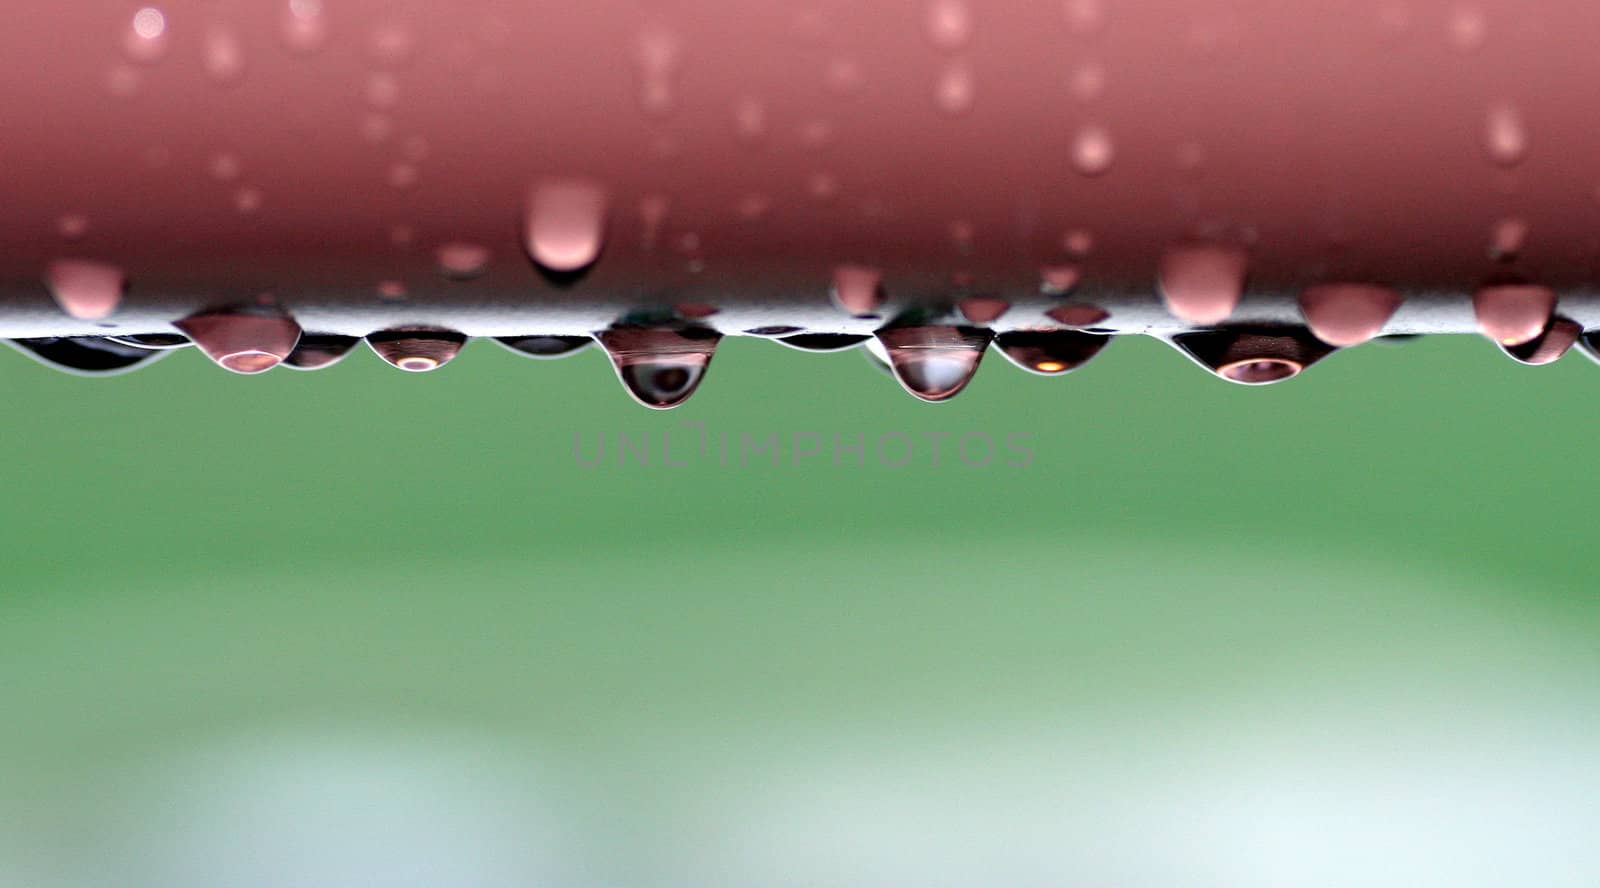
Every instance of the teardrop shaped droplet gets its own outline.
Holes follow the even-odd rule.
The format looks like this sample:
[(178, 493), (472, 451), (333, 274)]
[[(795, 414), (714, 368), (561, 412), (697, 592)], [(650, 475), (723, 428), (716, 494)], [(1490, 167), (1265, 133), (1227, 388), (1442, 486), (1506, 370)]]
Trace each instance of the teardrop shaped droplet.
[(536, 335), (535, 336), (497, 337), (494, 341), (511, 351), (523, 356), (540, 359), (551, 359), (564, 357), (577, 353), (593, 344), (594, 340), (590, 336)]
[(457, 241), (441, 245), (436, 252), (436, 257), (440, 274), (449, 279), (460, 281), (471, 280), (485, 273), (490, 263), (491, 253), (489, 249), (481, 244)]
[(66, 337), (4, 340), (23, 354), (47, 366), (73, 375), (95, 377), (118, 375), (149, 365), (169, 355), (172, 351), (141, 348), (96, 337)]
[(994, 335), (989, 329), (949, 326), (911, 326), (881, 329), (875, 334), (887, 354), (896, 378), (907, 392), (924, 401), (939, 402), (948, 400), (961, 392), (975, 375), (984, 353)]
[(1009, 301), (996, 297), (972, 297), (958, 301), (957, 307), (965, 319), (976, 325), (986, 325), (996, 320), (1005, 314), (1011, 307)]
[(536, 264), (553, 282), (570, 283), (591, 267), (600, 255), (604, 242), (608, 199), (605, 190), (593, 181), (582, 179), (550, 179), (539, 184), (530, 193), (526, 222), (526, 249)]
[(121, 302), (126, 284), (126, 279), (121, 267), (92, 260), (66, 259), (50, 262), (46, 272), (46, 282), (57, 305), (71, 317), (86, 320), (98, 320), (109, 316)]
[(882, 272), (876, 268), (857, 265), (843, 265), (834, 268), (832, 295), (835, 304), (846, 312), (858, 317), (875, 315), (883, 303)]
[(843, 351), (855, 348), (873, 337), (857, 334), (819, 333), (803, 333), (774, 340), (781, 344), (797, 350), (822, 353)]
[(701, 382), (721, 337), (717, 332), (703, 328), (690, 328), (682, 330), (650, 328), (613, 328), (594, 335), (613, 361), (614, 368), (625, 389), (637, 402), (652, 409), (670, 409), (683, 403), (694, 393)]
[(1582, 332), (1581, 326), (1565, 318), (1555, 318), (1540, 335), (1520, 345), (1508, 346), (1500, 343), (1501, 350), (1508, 356), (1520, 363), (1532, 366), (1539, 366), (1552, 363), (1562, 357), (1578, 340)]
[(1301, 311), (1311, 330), (1322, 341), (1334, 346), (1347, 347), (1364, 343), (1379, 335), (1402, 302), (1402, 297), (1390, 288), (1376, 285), (1352, 283), (1336, 283), (1310, 287), (1303, 292), (1299, 300)]
[(1477, 324), (1484, 335), (1501, 345), (1514, 346), (1529, 342), (1539, 336), (1550, 324), (1557, 302), (1554, 292), (1547, 287), (1523, 283), (1497, 283), (1479, 289), (1472, 299)]
[(299, 325), (289, 318), (245, 309), (203, 312), (175, 322), (174, 326), (191, 339), (207, 356), (224, 369), (244, 375), (258, 374), (277, 366), (293, 352), (301, 333)]
[(1197, 324), (1217, 324), (1231, 316), (1243, 295), (1248, 262), (1247, 254), (1239, 249), (1214, 245), (1188, 245), (1171, 248), (1162, 257), (1159, 270), (1159, 289), (1169, 311), (1178, 318)]
[(348, 356), (361, 339), (357, 337), (331, 334), (311, 334), (307, 333), (302, 335), (296, 347), (284, 361), (284, 366), (306, 371), (323, 369), (333, 366)]
[(994, 343), (1009, 362), (1028, 372), (1048, 376), (1062, 375), (1077, 369), (1095, 357), (1114, 337), (1071, 330), (1022, 330), (999, 334)]
[(467, 340), (465, 335), (457, 331), (433, 327), (410, 327), (390, 329), (369, 334), (366, 338), (369, 347), (386, 362), (399, 369), (409, 372), (429, 372), (444, 366), (457, 356)]
[(1171, 343), (1183, 353), (1224, 380), (1245, 385), (1263, 385), (1289, 380), (1337, 349), (1323, 342), (1301, 327), (1261, 327), (1244, 329), (1223, 329), (1180, 334), (1172, 338)]

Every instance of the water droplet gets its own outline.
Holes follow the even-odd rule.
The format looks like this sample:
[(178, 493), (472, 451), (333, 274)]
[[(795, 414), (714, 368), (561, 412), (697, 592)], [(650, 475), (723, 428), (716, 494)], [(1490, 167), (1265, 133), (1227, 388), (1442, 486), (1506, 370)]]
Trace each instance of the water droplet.
[(235, 194), (234, 203), (238, 212), (248, 215), (258, 212), (262, 206), (264, 199), (263, 193), (259, 188), (249, 186), (239, 189)]
[(1192, 245), (1171, 248), (1162, 257), (1159, 270), (1159, 289), (1169, 311), (1178, 318), (1197, 324), (1217, 324), (1231, 316), (1242, 297), (1249, 258), (1242, 250), (1214, 245)]
[(1094, 234), (1086, 228), (1075, 228), (1064, 232), (1062, 239), (1062, 249), (1071, 257), (1081, 260), (1089, 256), (1093, 250), (1095, 242)]
[(386, 362), (399, 369), (409, 372), (427, 372), (440, 368), (457, 356), (466, 341), (466, 336), (456, 331), (432, 327), (413, 327), (384, 330), (370, 334), (365, 339), (373, 352)]
[(1496, 283), (1481, 288), (1474, 294), (1473, 303), (1477, 324), (1484, 335), (1499, 344), (1509, 346), (1523, 345), (1541, 335), (1550, 324), (1556, 305), (1556, 295), (1547, 287), (1523, 283)]
[(1072, 162), (1075, 169), (1081, 174), (1087, 176), (1097, 176), (1106, 172), (1111, 166), (1115, 158), (1115, 147), (1108, 130), (1098, 124), (1088, 124), (1079, 130), (1074, 140), (1072, 148)]
[(961, 314), (971, 323), (978, 325), (987, 325), (1004, 315), (1011, 307), (1009, 301), (996, 297), (971, 297), (958, 301), (957, 307)]
[(1009, 361), (1023, 370), (1045, 376), (1061, 375), (1077, 369), (1094, 358), (1114, 337), (1069, 330), (1024, 330), (999, 334), (994, 343)]
[(440, 273), (445, 277), (454, 280), (468, 280), (481, 276), (487, 270), (491, 257), (491, 251), (483, 245), (469, 242), (456, 241), (443, 244), (435, 251)]
[(764, 138), (767, 130), (767, 117), (765, 105), (757, 99), (746, 97), (735, 104), (734, 117), (736, 132), (739, 138), (746, 143), (756, 143)]
[(236, 84), (242, 80), (246, 69), (246, 65), (242, 45), (232, 30), (221, 26), (216, 26), (207, 31), (204, 43), (204, 66), (207, 73), (214, 82), (226, 86)]
[(928, 4), (925, 17), (925, 28), (928, 39), (937, 48), (948, 51), (960, 50), (970, 42), (973, 28), (971, 13), (964, 0), (932, 0)]
[(1104, 0), (1066, 0), (1064, 7), (1067, 24), (1072, 32), (1082, 35), (1097, 33), (1104, 27), (1106, 17), (1105, 12)]
[(807, 186), (808, 192), (812, 199), (819, 203), (830, 203), (837, 198), (840, 188), (838, 180), (833, 174), (826, 172), (816, 172), (810, 176)]
[(1487, 112), (1484, 147), (1490, 159), (1502, 167), (1517, 166), (1525, 157), (1528, 150), (1528, 136), (1520, 114), (1515, 107), (1507, 103), (1498, 103), (1491, 106)]
[(988, 329), (950, 326), (911, 326), (882, 329), (875, 334), (885, 351), (896, 378), (907, 392), (924, 401), (941, 403), (960, 393), (972, 379), (993, 336)]
[(1527, 365), (1538, 366), (1552, 363), (1562, 357), (1578, 340), (1583, 329), (1576, 323), (1564, 318), (1555, 318), (1540, 335), (1520, 345), (1510, 346), (1500, 343), (1501, 350), (1514, 360)]
[(1266, 327), (1246, 329), (1228, 329), (1179, 334), (1172, 339), (1173, 345), (1222, 379), (1245, 385), (1262, 385), (1284, 381), (1297, 375), (1336, 349), (1313, 336), (1306, 330), (1290, 327)]
[(301, 334), (300, 327), (293, 320), (277, 315), (240, 309), (203, 312), (175, 322), (174, 326), (195, 343), (198, 348), (221, 367), (236, 373), (248, 375), (264, 372), (276, 366), (293, 352)]
[(295, 348), (284, 361), (284, 366), (306, 371), (324, 369), (332, 366), (345, 358), (361, 340), (357, 337), (328, 334), (303, 334)]
[(963, 61), (953, 61), (943, 68), (936, 83), (935, 92), (936, 103), (940, 110), (952, 116), (962, 115), (970, 111), (975, 102), (975, 79), (971, 67)]
[(615, 328), (596, 334), (596, 338), (611, 358), (615, 370), (624, 387), (637, 402), (652, 409), (668, 409), (680, 405), (694, 393), (704, 376), (721, 336), (714, 331), (701, 328), (681, 330), (633, 328)]
[(1075, 68), (1069, 82), (1069, 90), (1075, 98), (1083, 102), (1095, 101), (1104, 94), (1106, 76), (1104, 66), (1097, 62), (1086, 61)]
[(71, 213), (61, 216), (57, 221), (57, 232), (65, 240), (74, 242), (82, 239), (87, 235), (90, 224), (88, 218), (82, 214)]
[(23, 354), (49, 367), (77, 376), (94, 377), (110, 376), (128, 372), (140, 367), (147, 366), (169, 355), (170, 351), (146, 349), (115, 342), (107, 338), (90, 337), (33, 338), (4, 341)]
[(328, 35), (326, 18), (324, 13), (323, 0), (287, 0), (280, 17), (280, 32), (285, 45), (293, 52), (304, 55), (316, 52), (325, 44)]
[(379, 282), (376, 287), (377, 296), (380, 301), (392, 303), (405, 301), (408, 296), (408, 289), (402, 281), (390, 279)]
[(564, 357), (576, 353), (593, 344), (594, 340), (588, 336), (535, 335), (537, 336), (499, 337), (494, 340), (509, 350), (524, 356), (541, 359), (551, 359)]
[(1460, 52), (1469, 53), (1481, 48), (1487, 37), (1487, 20), (1482, 10), (1468, 6), (1459, 6), (1452, 11), (1449, 22), (1450, 43)]
[(607, 195), (597, 183), (583, 179), (548, 179), (536, 186), (530, 194), (526, 219), (525, 246), (529, 255), (546, 276), (564, 282), (574, 279), (596, 261), (603, 247), (607, 212)]
[(80, 259), (67, 259), (50, 262), (46, 272), (46, 282), (57, 305), (71, 317), (86, 320), (98, 320), (109, 316), (121, 302), (126, 284), (126, 277), (121, 268), (107, 263)]
[(792, 336), (784, 337), (775, 341), (788, 347), (803, 351), (825, 353), (853, 349), (872, 338), (870, 336), (855, 334), (817, 333), (803, 333)]
[(1040, 291), (1050, 295), (1060, 296), (1069, 293), (1077, 286), (1081, 279), (1081, 270), (1077, 265), (1065, 264), (1048, 265), (1040, 270)]
[(839, 308), (854, 316), (871, 316), (877, 313), (883, 302), (882, 273), (878, 268), (855, 265), (844, 265), (836, 268), (833, 273), (832, 299)]
[(1311, 330), (1320, 340), (1334, 346), (1347, 347), (1364, 343), (1380, 335), (1384, 327), (1403, 301), (1399, 293), (1387, 287), (1354, 283), (1335, 283), (1310, 287), (1303, 292), (1299, 301), (1301, 311)]
[(229, 153), (221, 153), (212, 157), (208, 164), (208, 171), (211, 177), (220, 182), (234, 182), (242, 173), (242, 163), (236, 155)]
[(1045, 312), (1046, 316), (1063, 325), (1073, 327), (1093, 327), (1106, 321), (1111, 315), (1098, 305), (1078, 302), (1074, 302), (1052, 307)]
[(1491, 232), (1489, 256), (1492, 260), (1500, 262), (1510, 262), (1515, 260), (1525, 247), (1529, 226), (1527, 220), (1517, 217), (1507, 217), (1497, 221)]
[(398, 104), (400, 96), (400, 86), (398, 78), (394, 74), (387, 72), (376, 72), (369, 77), (365, 89), (366, 101), (375, 108), (384, 109), (390, 109)]
[(124, 35), (123, 46), (130, 59), (144, 63), (152, 63), (164, 57), (169, 48), (168, 24), (164, 12), (154, 7), (142, 7), (135, 12)]

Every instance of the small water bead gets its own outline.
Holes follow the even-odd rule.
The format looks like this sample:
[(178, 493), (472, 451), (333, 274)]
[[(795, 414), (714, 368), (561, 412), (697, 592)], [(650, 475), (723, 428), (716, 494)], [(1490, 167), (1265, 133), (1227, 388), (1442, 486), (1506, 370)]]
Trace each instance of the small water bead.
[(976, 91), (975, 77), (969, 64), (963, 61), (955, 61), (947, 64), (942, 70), (935, 84), (935, 98), (938, 108), (948, 115), (957, 116), (965, 114), (971, 110), (975, 103)]
[(467, 340), (465, 335), (453, 330), (431, 327), (410, 327), (390, 329), (370, 334), (366, 337), (367, 344), (382, 360), (401, 370), (414, 373), (433, 371), (442, 367), (457, 356)]
[(291, 319), (251, 309), (203, 312), (178, 321), (173, 324), (219, 366), (236, 373), (249, 375), (264, 372), (278, 365), (294, 351), (301, 334), (300, 327)]
[(1302, 314), (1314, 335), (1330, 345), (1346, 347), (1364, 343), (1378, 336), (1403, 301), (1401, 295), (1390, 288), (1376, 285), (1353, 283), (1334, 283), (1310, 287), (1302, 293), (1299, 302)]
[(408, 289), (402, 281), (390, 279), (379, 282), (376, 287), (377, 296), (381, 302), (395, 303), (405, 301), (408, 296)]
[(882, 329), (875, 334), (888, 359), (895, 377), (906, 391), (921, 400), (934, 403), (946, 401), (960, 393), (972, 379), (993, 336), (988, 329), (948, 326), (911, 326)]
[(1517, 282), (1491, 284), (1481, 288), (1474, 294), (1473, 305), (1477, 324), (1483, 334), (1500, 345), (1517, 346), (1530, 341), (1542, 334), (1551, 321), (1557, 302), (1554, 292), (1548, 287)]
[(81, 214), (69, 213), (61, 216), (57, 221), (57, 232), (65, 241), (74, 242), (82, 239), (87, 235), (90, 225), (88, 218)]
[(858, 317), (875, 315), (879, 310), (883, 301), (882, 272), (876, 268), (858, 265), (843, 265), (834, 269), (831, 294), (836, 305), (847, 313)]
[(925, 29), (928, 40), (937, 48), (947, 51), (960, 50), (971, 41), (973, 26), (971, 13), (964, 0), (932, 0), (928, 4), (925, 15)]
[(1528, 149), (1528, 135), (1521, 116), (1517, 109), (1509, 103), (1500, 102), (1490, 106), (1486, 115), (1484, 137), (1484, 148), (1490, 159), (1502, 167), (1512, 167), (1518, 165), (1526, 156)]
[(154, 7), (144, 7), (137, 10), (132, 17), (123, 38), (123, 47), (129, 58), (140, 63), (153, 63), (164, 57), (169, 49), (168, 23), (164, 12)]
[(1008, 300), (996, 297), (970, 297), (957, 302), (957, 308), (966, 320), (975, 325), (987, 325), (997, 320), (1011, 309)]
[(1248, 254), (1236, 248), (1202, 244), (1177, 246), (1169, 249), (1162, 257), (1158, 274), (1159, 289), (1169, 311), (1178, 318), (1197, 324), (1215, 324), (1227, 319), (1233, 312), (1242, 297), (1248, 263)]
[(1046, 294), (1058, 296), (1067, 294), (1077, 287), (1081, 279), (1081, 270), (1079, 266), (1070, 264), (1055, 264), (1042, 267), (1040, 274), (1040, 291)]
[(491, 258), (491, 251), (485, 246), (475, 243), (460, 241), (444, 243), (435, 252), (441, 275), (453, 280), (469, 280), (480, 276), (486, 272)]
[(1062, 249), (1071, 257), (1081, 260), (1088, 257), (1093, 250), (1095, 243), (1093, 232), (1086, 228), (1073, 228), (1064, 232), (1061, 241)]
[(668, 409), (681, 405), (698, 389), (722, 336), (709, 329), (694, 327), (682, 330), (634, 328), (616, 328), (597, 333), (595, 337), (611, 358), (614, 369), (628, 394), (641, 405), (658, 410)]
[(214, 155), (208, 162), (207, 169), (210, 176), (217, 181), (226, 183), (236, 181), (242, 173), (242, 163), (237, 155), (225, 152)]
[(1073, 166), (1080, 174), (1093, 177), (1103, 174), (1112, 167), (1115, 157), (1115, 148), (1109, 131), (1103, 126), (1096, 124), (1088, 124), (1080, 129), (1074, 140), (1071, 154)]
[(948, 226), (948, 236), (957, 253), (963, 256), (969, 256), (975, 251), (976, 227), (970, 220), (959, 219), (951, 222)]
[(1508, 217), (1497, 221), (1491, 230), (1490, 243), (1488, 252), (1491, 259), (1500, 262), (1514, 261), (1524, 249), (1529, 231), (1529, 222), (1519, 217)]
[(280, 34), (285, 44), (291, 51), (302, 55), (317, 52), (327, 42), (328, 28), (322, 0), (286, 0), (280, 14)]
[(1031, 373), (1047, 376), (1059, 376), (1077, 369), (1095, 357), (1112, 340), (1111, 336), (1068, 330), (1024, 330), (1000, 334), (995, 340), (995, 345), (1006, 359), (1016, 366)]
[(108, 263), (82, 259), (65, 259), (52, 262), (47, 267), (45, 279), (52, 296), (60, 308), (72, 317), (85, 320), (98, 320), (109, 316), (120, 305), (126, 285), (126, 275), (120, 267)]
[(204, 67), (209, 77), (219, 85), (230, 86), (242, 82), (246, 69), (246, 65), (243, 48), (236, 34), (231, 29), (218, 25), (208, 30), (204, 42)]
[(603, 247), (608, 203), (607, 193), (598, 183), (585, 179), (567, 179), (551, 178), (539, 183), (530, 193), (525, 222), (525, 248), (540, 268), (562, 274), (574, 273), (583, 270), (596, 261)]

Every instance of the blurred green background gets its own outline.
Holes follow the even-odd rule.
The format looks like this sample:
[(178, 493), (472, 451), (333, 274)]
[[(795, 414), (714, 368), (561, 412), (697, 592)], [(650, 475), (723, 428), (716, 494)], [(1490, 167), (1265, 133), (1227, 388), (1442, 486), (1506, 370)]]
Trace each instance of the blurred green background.
[[(973, 850), (941, 836), (986, 834), (1022, 815), (949, 787), (1013, 787), (1083, 816), (1011, 835), (1067, 855), (1105, 884), (1212, 884), (1430, 883), (1459, 884), (1536, 860), (1541, 884), (1582, 884), (1592, 875), (1597, 770), (1600, 602), (1592, 578), (1588, 484), (1600, 371), (1575, 354), (1547, 369), (1518, 368), (1477, 337), (1446, 337), (1340, 353), (1293, 382), (1255, 390), (1221, 383), (1157, 342), (1131, 336), (1067, 379), (1028, 377), (991, 353), (971, 388), (948, 405), (921, 405), (854, 353), (810, 356), (754, 339), (726, 339), (699, 393), (679, 411), (651, 413), (627, 399), (599, 350), (539, 363), (479, 341), (438, 373), (403, 375), (363, 350), (327, 372), (234, 377), (190, 351), (123, 378), (79, 380), (0, 352), (0, 397), (7, 406), (0, 656), (0, 812), (14, 827), (0, 842), (0, 884), (101, 884), (279, 884), (291, 858), (310, 884), (330, 882), (324, 864), (361, 843), (330, 841), (319, 858), (284, 823), (354, 798), (356, 813), (407, 807), (300, 772), (237, 785), (219, 777), (253, 743), (302, 768), (305, 748), (356, 750), (315, 775), (376, 758), (374, 742), (420, 744), (360, 787), (387, 786), (423, 761), (515, 762), (553, 774), (587, 838), (565, 845), (564, 884), (965, 884), (964, 875), (1058, 884), (1000, 846), (934, 867), (947, 879), (915, 879), (904, 863)], [(578, 466), (573, 436), (694, 434), (686, 420), (729, 434), (1027, 433), (1037, 454), (1029, 467), (830, 465)], [(247, 795), (306, 784), (241, 834), (283, 842), (278, 854), (250, 851), (258, 871), (171, 853), (181, 835), (222, 856), (238, 839), (173, 824), (234, 822), (172, 795), (174, 785)], [(522, 884), (527, 868), (462, 877), (444, 855), (417, 869), (452, 884)], [(844, 830), (833, 782), (899, 801), (845, 804), (868, 827)], [(1349, 835), (1350, 852), (1319, 856), (1302, 837)], [(897, 839), (871, 839), (896, 812), (918, 812)], [(1176, 817), (1199, 800), (1242, 820)], [(381, 857), (424, 842), (380, 830)], [(1277, 849), (1271, 867), (1249, 852), (1257, 839)], [(1524, 812), (1520, 791), (1551, 791)], [(446, 780), (451, 800), (479, 797)], [(971, 822), (927, 813), (961, 808)]]

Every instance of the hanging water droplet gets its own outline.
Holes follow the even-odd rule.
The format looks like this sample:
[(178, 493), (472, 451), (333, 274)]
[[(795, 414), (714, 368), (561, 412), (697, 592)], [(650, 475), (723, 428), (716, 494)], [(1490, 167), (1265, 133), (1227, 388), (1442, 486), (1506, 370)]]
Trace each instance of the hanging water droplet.
[(1071, 327), (1093, 327), (1106, 321), (1110, 316), (1109, 312), (1097, 305), (1080, 302), (1073, 302), (1053, 307), (1045, 311), (1045, 315), (1060, 324)]
[(497, 343), (518, 354), (528, 357), (542, 359), (551, 359), (564, 357), (576, 353), (593, 344), (594, 340), (587, 336), (536, 335), (534, 336), (500, 337), (494, 339)]
[(1060, 296), (1071, 292), (1078, 284), (1081, 279), (1081, 270), (1077, 265), (1067, 264), (1057, 264), (1047, 266), (1041, 269), (1040, 278), (1040, 291), (1050, 295)]
[(878, 268), (856, 265), (843, 265), (836, 268), (833, 273), (832, 298), (835, 304), (847, 313), (859, 317), (875, 316), (883, 302), (882, 273)]
[(1486, 118), (1485, 139), (1484, 147), (1490, 159), (1501, 167), (1512, 167), (1518, 165), (1526, 156), (1528, 149), (1528, 136), (1520, 114), (1515, 107), (1507, 103), (1497, 103), (1489, 108)]
[(468, 280), (481, 276), (487, 269), (491, 256), (490, 250), (481, 244), (459, 241), (442, 244), (435, 252), (440, 272), (444, 276), (453, 280)]
[(1106, 172), (1115, 160), (1115, 147), (1108, 130), (1098, 124), (1088, 124), (1081, 128), (1075, 137), (1072, 148), (1072, 162), (1075, 169), (1081, 174), (1087, 176), (1097, 176)]
[(292, 353), (300, 337), (300, 327), (289, 318), (248, 309), (201, 312), (173, 324), (219, 366), (236, 373), (250, 375), (264, 372), (276, 366)]
[(987, 325), (1004, 315), (1011, 307), (1008, 301), (995, 297), (970, 297), (957, 302), (957, 308), (966, 320), (975, 325)]
[(438, 369), (454, 359), (466, 342), (466, 336), (456, 331), (433, 327), (411, 327), (385, 330), (369, 334), (365, 339), (373, 352), (386, 362), (399, 369), (409, 372), (426, 372)]
[(1110, 336), (1067, 330), (1024, 330), (999, 334), (994, 343), (1005, 358), (1018, 367), (1031, 373), (1048, 376), (1062, 375), (1080, 367), (1096, 356), (1111, 340)]
[(242, 80), (246, 69), (243, 47), (232, 30), (219, 25), (208, 30), (204, 44), (204, 67), (209, 77), (216, 83), (227, 86), (236, 84)]
[(31, 339), (3, 340), (19, 352), (44, 365), (75, 376), (96, 377), (113, 376), (149, 365), (170, 355), (170, 351), (145, 349), (97, 337), (53, 337)]
[(1093, 233), (1088, 228), (1075, 228), (1065, 231), (1062, 237), (1062, 249), (1070, 256), (1079, 260), (1087, 258), (1093, 250), (1095, 241)]
[(702, 380), (722, 336), (714, 331), (702, 328), (689, 328), (684, 330), (633, 328), (614, 328), (594, 335), (611, 358), (616, 373), (631, 397), (644, 406), (654, 409), (668, 409), (680, 405), (694, 393)]
[(948, 400), (961, 392), (975, 375), (984, 353), (994, 335), (987, 329), (950, 326), (911, 326), (882, 329), (875, 334), (885, 351), (896, 378), (907, 392), (924, 401), (939, 402)]
[(1566, 318), (1555, 318), (1540, 335), (1522, 344), (1513, 346), (1497, 343), (1505, 354), (1520, 363), (1532, 366), (1541, 366), (1558, 360), (1577, 342), (1582, 332), (1581, 326)]
[(280, 32), (285, 45), (293, 52), (300, 54), (309, 54), (320, 50), (327, 40), (328, 29), (322, 0), (287, 0), (280, 15)]
[(1242, 297), (1249, 258), (1241, 249), (1212, 245), (1190, 245), (1170, 248), (1162, 257), (1159, 270), (1159, 289), (1169, 311), (1178, 318), (1197, 324), (1206, 325), (1220, 323), (1231, 315)]
[(595, 263), (603, 248), (608, 200), (605, 191), (595, 182), (584, 179), (547, 179), (535, 187), (530, 194), (526, 218), (525, 246), (529, 255), (548, 278), (565, 283), (570, 282)]
[(855, 334), (817, 333), (803, 333), (791, 336), (784, 337), (775, 341), (788, 347), (803, 351), (824, 353), (842, 351), (852, 349), (871, 339), (870, 336)]
[(50, 262), (46, 272), (46, 282), (53, 298), (61, 309), (72, 317), (85, 320), (98, 320), (109, 316), (121, 302), (126, 284), (125, 273), (117, 266), (97, 261), (78, 259), (66, 259)]
[(1452, 11), (1449, 22), (1450, 43), (1460, 52), (1469, 53), (1481, 48), (1486, 39), (1488, 27), (1487, 18), (1481, 9), (1469, 6), (1459, 6)]
[(137, 62), (152, 63), (165, 56), (169, 48), (168, 23), (165, 15), (160, 9), (153, 7), (142, 7), (134, 13), (124, 34), (123, 46), (129, 58)]
[(962, 61), (953, 61), (942, 69), (935, 86), (935, 98), (938, 108), (945, 113), (954, 116), (963, 115), (971, 110), (975, 102), (975, 79), (971, 66)]
[(306, 371), (324, 369), (332, 366), (345, 358), (361, 340), (357, 337), (328, 334), (303, 334), (295, 348), (284, 361), (284, 366)]
[(1473, 305), (1477, 324), (1484, 335), (1499, 344), (1507, 346), (1521, 345), (1538, 337), (1550, 324), (1557, 302), (1554, 292), (1548, 287), (1518, 282), (1493, 283), (1481, 288), (1474, 294)]
[(1246, 385), (1265, 385), (1293, 378), (1336, 349), (1299, 328), (1287, 327), (1264, 327), (1244, 329), (1227, 329), (1179, 334), (1171, 340), (1175, 347), (1224, 380)]
[(927, 37), (936, 48), (948, 51), (960, 50), (970, 42), (973, 27), (971, 14), (964, 0), (930, 0), (926, 9), (925, 26)]
[(1519, 217), (1507, 217), (1497, 221), (1491, 232), (1489, 251), (1489, 256), (1494, 262), (1511, 262), (1518, 258), (1525, 246), (1529, 228), (1528, 221)]
[(1348, 347), (1366, 342), (1378, 336), (1402, 302), (1402, 297), (1390, 288), (1376, 285), (1352, 283), (1335, 283), (1310, 287), (1301, 294), (1299, 302), (1302, 313), (1314, 335), (1329, 345)]

